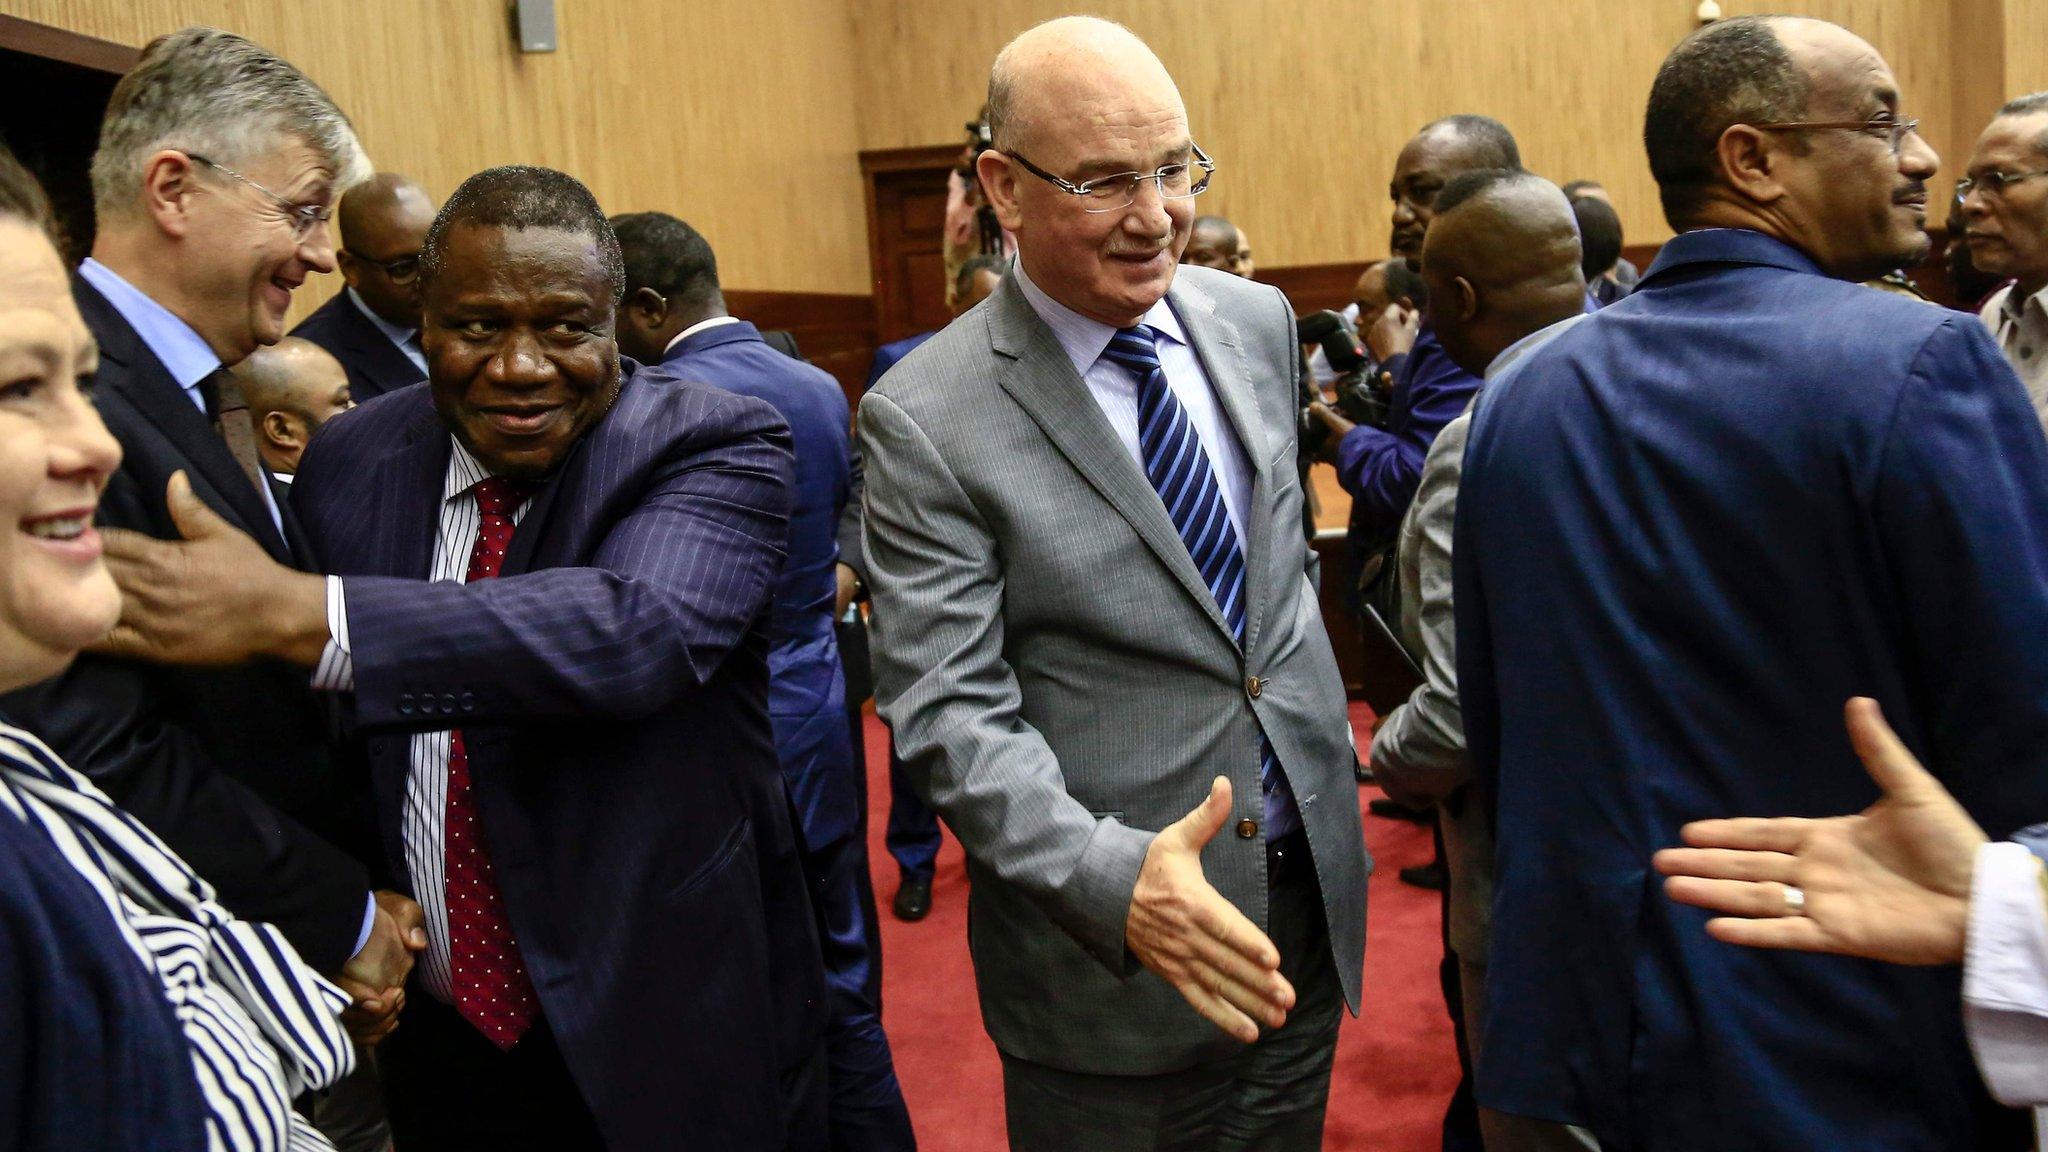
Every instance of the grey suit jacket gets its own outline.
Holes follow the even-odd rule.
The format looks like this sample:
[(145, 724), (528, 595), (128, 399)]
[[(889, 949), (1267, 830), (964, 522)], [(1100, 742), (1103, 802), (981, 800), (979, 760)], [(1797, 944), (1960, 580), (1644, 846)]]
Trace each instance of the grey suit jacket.
[(858, 422), (867, 462), (865, 545), (873, 594), (877, 696), (913, 782), (966, 846), (971, 877), (970, 936), (985, 1023), (999, 1049), (1026, 1060), (1084, 1073), (1159, 1074), (1221, 1057), (1237, 1046), (1128, 955), (1123, 930), (1142, 858), (1154, 834), (1196, 807), (1216, 774), (1231, 778), (1235, 813), (1202, 855), (1207, 878), (1254, 922), (1266, 927), (1267, 886), (1256, 733), (1262, 724), (1301, 803), (1346, 1003), (1357, 1012), (1369, 864), (1362, 841), (1344, 691), (1311, 587), (1296, 474), (1294, 388), (1299, 362), (1290, 309), (1279, 291), (1207, 269), (1181, 268), (1169, 296), (1255, 471), (1246, 547), (1249, 597), (1246, 654), (1241, 653), (1154, 490), (1014, 280), (900, 362), (861, 403)]

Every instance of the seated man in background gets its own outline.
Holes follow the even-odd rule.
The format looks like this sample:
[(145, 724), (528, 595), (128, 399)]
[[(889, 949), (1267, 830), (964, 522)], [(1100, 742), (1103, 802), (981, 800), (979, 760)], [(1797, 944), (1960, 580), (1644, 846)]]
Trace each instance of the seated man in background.
[(824, 976), (767, 709), (767, 612), (784, 549), (791, 471), (787, 426), (769, 404), (697, 383), (651, 383), (621, 369), (613, 329), (624, 278), (616, 237), (588, 189), (559, 171), (509, 166), (471, 176), (441, 210), (421, 252), (429, 379), (331, 420), (305, 454), (291, 495), (329, 577), (291, 572), (189, 498), (178, 509), (189, 542), (109, 541), (125, 600), (123, 638), (159, 659), (208, 663), (262, 654), (344, 698), (375, 795), (386, 856), (426, 907), (427, 948), (401, 1025), (378, 1053), (396, 1141), (402, 1149), (672, 1150), (681, 1132), (704, 1148), (824, 1149)]
[[(1482, 1048), (1492, 871), (1492, 798), (1473, 784), (1457, 697), (1451, 550), (1459, 477), (1471, 415), (1469, 408), (1446, 426), (1429, 451), (1416, 497), (1402, 523), (1397, 558), (1401, 610), (1396, 634), (1424, 671), (1424, 681), (1404, 703), (1379, 721), (1369, 757), (1377, 780), (1390, 797), (1415, 808), (1438, 808), (1448, 886), (1445, 907), (1446, 946), (1458, 970), (1464, 1043), (1460, 1058), (1469, 1077), (1471, 1055)], [(1448, 356), (1460, 367), (1493, 382), (1518, 359), (1585, 315), (1585, 285), (1571, 207), (1557, 188), (1536, 175), (1497, 169), (1465, 173), (1448, 182), (1434, 205), (1436, 217), (1424, 244), (1423, 274), (1437, 303), (1432, 322)], [(1590, 1141), (1558, 1125), (1479, 1108), (1477, 1118), (1487, 1152), (1590, 1147)]]
[[(1009, 262), (1007, 258), (990, 255), (978, 255), (969, 258), (960, 265), (953, 286), (951, 311), (956, 319), (992, 295), (1007, 269)], [(863, 389), (863, 393), (873, 388), (892, 367), (911, 351), (938, 333), (935, 329), (882, 345), (877, 350)]]
[(1237, 228), (1238, 241), (1236, 252), (1229, 270), (1246, 279), (1255, 279), (1256, 265), (1249, 236), (1242, 228)]
[(1240, 236), (1238, 229), (1226, 218), (1216, 215), (1197, 216), (1190, 226), (1188, 242), (1181, 258), (1183, 264), (1210, 268), (1237, 273)]
[(1619, 262), (1624, 243), (1621, 222), (1613, 207), (1604, 198), (1586, 196), (1570, 203), (1580, 236), (1582, 251), (1582, 268), (1591, 301), (1602, 308), (1626, 296), (1631, 289), (1622, 286), (1614, 274)]
[[(1563, 190), (1568, 199), (1576, 206), (1581, 200), (1592, 199), (1612, 206), (1612, 200), (1604, 186), (1594, 181), (1581, 179), (1568, 182), (1563, 185)], [(1633, 289), (1640, 279), (1640, 269), (1624, 256), (1619, 258), (1605, 276), (1625, 295)]]
[(834, 627), (836, 530), (850, 491), (850, 412), (843, 391), (830, 374), (768, 347), (753, 324), (727, 315), (714, 252), (701, 233), (672, 215), (645, 211), (614, 217), (625, 269), (626, 296), (617, 333), (621, 351), (647, 365), (638, 378), (650, 386), (697, 380), (772, 404), (789, 426), (796, 456), (794, 496), (783, 563), (769, 608), (769, 712), (782, 769), (796, 807), (832, 998), (827, 1036), (832, 1144), (840, 1152), (909, 1151), (915, 1144), (880, 1016), (879, 933), (863, 886), (869, 869), (850, 734), (845, 721), (844, 686)]
[(296, 337), (286, 337), (273, 346), (258, 349), (234, 368), (256, 432), (257, 449), (265, 469), (278, 484), (290, 485), (305, 446), (327, 420), (354, 406), (344, 366), (320, 346)]
[(433, 202), (417, 184), (395, 173), (377, 173), (342, 196), (336, 217), (341, 244), (336, 259), (348, 286), (298, 325), (292, 333), (327, 349), (345, 367), (353, 398), (360, 403), (426, 378), (426, 362), (420, 344), (421, 300), (418, 276), (420, 249), (436, 211)]

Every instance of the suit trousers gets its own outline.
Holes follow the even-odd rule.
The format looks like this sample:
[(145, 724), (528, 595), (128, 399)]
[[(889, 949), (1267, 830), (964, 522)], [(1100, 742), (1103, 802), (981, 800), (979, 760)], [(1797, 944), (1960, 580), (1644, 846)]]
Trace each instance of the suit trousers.
[(1297, 1005), (1283, 1026), (1226, 1059), (1159, 1076), (1122, 1076), (1072, 1073), (1002, 1055), (1006, 1111), (1011, 1152), (1320, 1152), (1342, 1002), (1320, 892), (1302, 833), (1280, 841), (1270, 875), (1269, 934), (1281, 955), (1281, 970), (1297, 992)]
[(379, 1045), (377, 1067), (383, 1082), (392, 1133), (397, 1148), (455, 1152), (501, 1152), (506, 1149), (545, 1148), (552, 1152), (603, 1152), (604, 1145), (592, 1115), (572, 1079), (544, 1018), (509, 1051), (500, 1050), (454, 1009), (413, 984), (398, 1028)]
[[(1600, 1152), (1600, 1145), (1591, 1132), (1578, 1126), (1508, 1114), (1481, 1106), (1476, 1110), (1486, 1152)], [(1464, 1031), (1475, 1059), (1484, 1042), (1482, 1022), (1486, 1004), (1487, 970), (1485, 964), (1475, 964), (1457, 958), (1463, 1003)]]

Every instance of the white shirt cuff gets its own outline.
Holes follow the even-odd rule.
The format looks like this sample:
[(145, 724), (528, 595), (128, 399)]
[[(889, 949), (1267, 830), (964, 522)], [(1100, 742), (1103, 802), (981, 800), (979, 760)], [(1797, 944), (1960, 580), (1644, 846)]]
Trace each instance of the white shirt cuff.
[(313, 673), (312, 688), (323, 691), (353, 691), (353, 668), (349, 637), (344, 587), (342, 577), (329, 575), (326, 579), (326, 607), (330, 636)]
[(374, 892), (366, 896), (366, 906), (364, 918), (355, 949), (351, 956), (359, 955), (367, 945), (373, 932), (377, 906)]
[(1972, 882), (1963, 984), (1965, 1029), (1981, 1072), (1993, 1096), (2011, 1107), (2048, 1105), (2048, 901), (2044, 901), (2041, 863), (2020, 844), (2005, 842), (1984, 845), (1977, 855)]

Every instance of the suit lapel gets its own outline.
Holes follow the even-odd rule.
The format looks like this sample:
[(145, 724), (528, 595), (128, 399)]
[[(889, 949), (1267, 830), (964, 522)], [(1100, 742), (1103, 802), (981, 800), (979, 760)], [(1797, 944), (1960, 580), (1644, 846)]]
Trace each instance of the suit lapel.
[(1168, 297), (1253, 470), (1253, 487), (1246, 512), (1249, 538), (1243, 542), (1247, 574), (1246, 650), (1250, 651), (1259, 634), (1267, 597), (1263, 574), (1271, 543), (1271, 483), (1269, 454), (1252, 378), (1236, 326), (1217, 313), (1212, 299), (1178, 275)]
[[(102, 358), (124, 370), (100, 375), (105, 386), (119, 393), (168, 440), (186, 462), (195, 493), (256, 540), (280, 563), (293, 564), (294, 557), (257, 489), (208, 420), (116, 309), (90, 283), (74, 278), (74, 295), (100, 346)], [(161, 501), (162, 492), (151, 496)]]
[(376, 377), (380, 395), (425, 379), (415, 364), (343, 294), (335, 298), (347, 321), (344, 337), (357, 352)]
[(410, 579), (431, 578), (434, 547), (439, 528), (443, 490), (452, 452), (450, 436), (429, 403), (421, 399), (422, 411), (408, 424), (402, 446), (379, 463), (377, 515), (385, 530), (373, 532), (380, 545), (375, 566), (379, 574)]
[(1005, 281), (990, 305), (989, 320), (993, 350), (1006, 361), (998, 369), (998, 383), (1023, 407), (1067, 461), (1122, 515), (1221, 632), (1235, 644), (1236, 639), (1151, 484), (1117, 436), (1062, 347), (1012, 281)]

